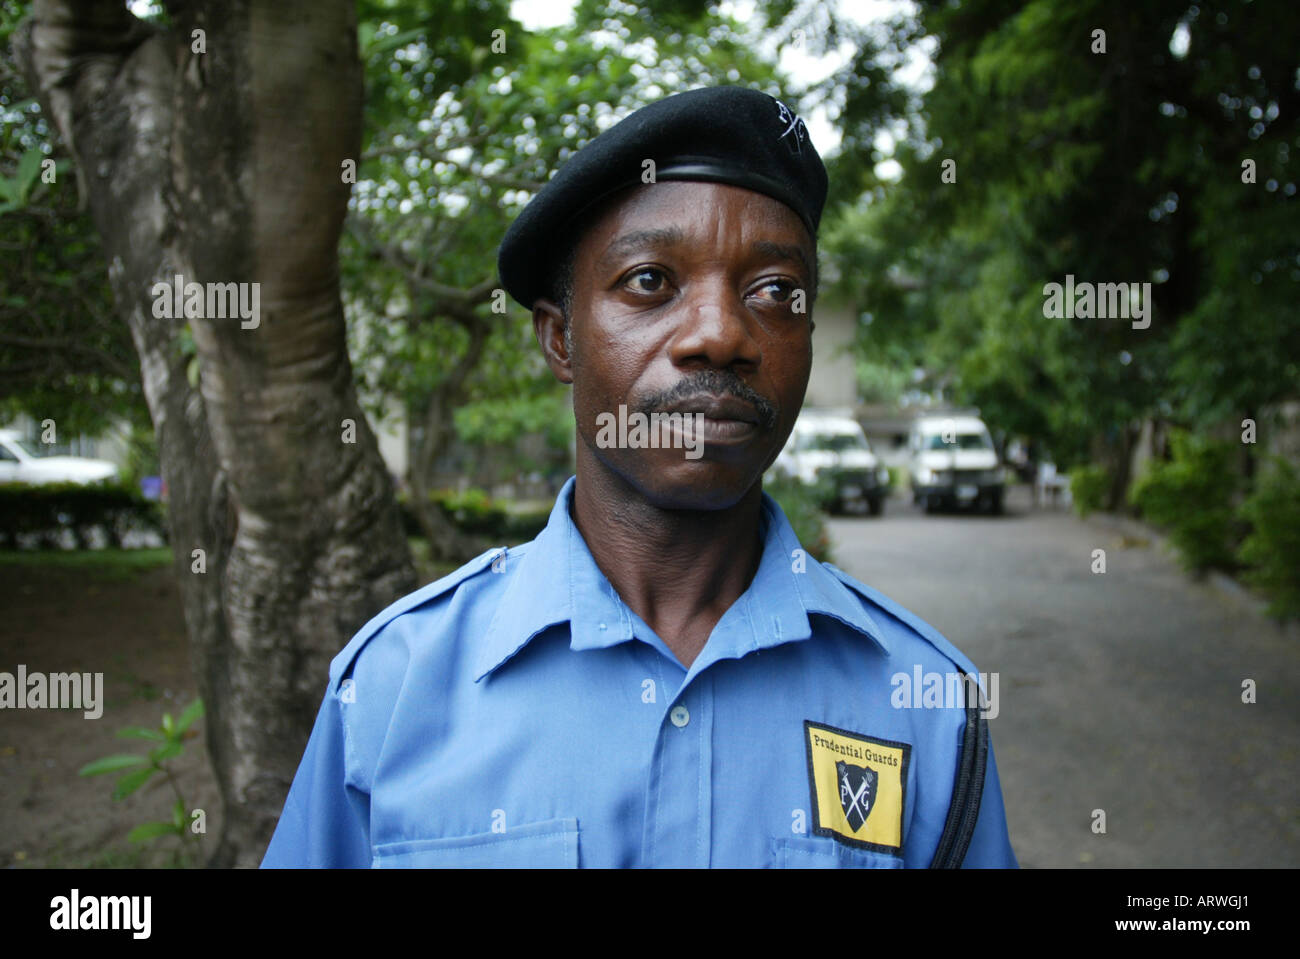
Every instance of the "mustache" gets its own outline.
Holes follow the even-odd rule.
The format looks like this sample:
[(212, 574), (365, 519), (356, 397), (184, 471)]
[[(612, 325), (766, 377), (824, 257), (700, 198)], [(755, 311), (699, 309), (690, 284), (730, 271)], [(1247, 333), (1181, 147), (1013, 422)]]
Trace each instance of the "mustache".
[(779, 412), (775, 405), (745, 383), (734, 373), (716, 370), (703, 370), (697, 373), (686, 376), (670, 389), (649, 395), (638, 402), (633, 409), (646, 415), (661, 411), (670, 404), (702, 394), (735, 397), (753, 406), (760, 418), (760, 425), (767, 430), (775, 428)]

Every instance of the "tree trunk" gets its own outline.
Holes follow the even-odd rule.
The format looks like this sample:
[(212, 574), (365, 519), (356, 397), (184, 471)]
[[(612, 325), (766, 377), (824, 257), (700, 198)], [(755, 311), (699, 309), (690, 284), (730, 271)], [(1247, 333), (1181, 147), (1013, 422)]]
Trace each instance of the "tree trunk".
[[(388, 476), (355, 395), (339, 291), (337, 245), (349, 189), (339, 177), (343, 159), (358, 157), (362, 86), (353, 5), (345, 0), (216, 0), (174, 5), (172, 28), (161, 31), (132, 17), (120, 0), (37, 0), (32, 17), (15, 41), (20, 62), (78, 162), (78, 179), (103, 240), (118, 309), (131, 326), (169, 493), (169, 524), (197, 682), (206, 705), (207, 746), (225, 807), (212, 866), (256, 866), (265, 850), (324, 692), (328, 662), (362, 623), (416, 583)], [(156, 316), (154, 285), (180, 274), (185, 282), (258, 284), (260, 311), (255, 317)], [(199, 385), (190, 384), (180, 334), (188, 324), (197, 348)]]
[(1116, 427), (1118, 436), (1110, 448), (1111, 482), (1107, 498), (1106, 509), (1113, 512), (1128, 511), (1127, 493), (1131, 477), (1134, 449), (1141, 427), (1128, 421)]
[(421, 404), (407, 407), (408, 423), (420, 422), (422, 426), (415, 441), (408, 444), (408, 481), (411, 491), (411, 507), (429, 544), (429, 559), (436, 562), (463, 562), (488, 548), (483, 539), (465, 534), (455, 527), (429, 499), (434, 467), (438, 457), (447, 449), (454, 435), (453, 413), (456, 407), (465, 401), (467, 374), (479, 364), (489, 331), (483, 323), (463, 321), (471, 338), (465, 357), (443, 382), (425, 396)]

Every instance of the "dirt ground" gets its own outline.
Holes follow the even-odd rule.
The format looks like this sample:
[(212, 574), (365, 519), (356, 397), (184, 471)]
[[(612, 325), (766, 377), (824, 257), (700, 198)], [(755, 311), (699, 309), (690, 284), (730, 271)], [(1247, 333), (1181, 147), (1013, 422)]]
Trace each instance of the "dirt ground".
[[(145, 822), (170, 819), (176, 796), (160, 774), (123, 801), (110, 799), (116, 776), (79, 777), (82, 765), (110, 754), (145, 752), (150, 743), (115, 736), (120, 726), (159, 726), (164, 711), (176, 716), (198, 695), (190, 671), (180, 598), (169, 565), (144, 570), (7, 564), (0, 567), (0, 670), (14, 675), (21, 663), (31, 672), (103, 672), (103, 712), (99, 718), (87, 719), (81, 710), (0, 708), (0, 863), (9, 868), (171, 866), (180, 842), (170, 836), (135, 844), (126, 838), (131, 829)], [(205, 811), (207, 832), (180, 863), (194, 865), (214, 847), (221, 823), (218, 794), (205, 757), (200, 719), (183, 755), (170, 762), (188, 809)]]

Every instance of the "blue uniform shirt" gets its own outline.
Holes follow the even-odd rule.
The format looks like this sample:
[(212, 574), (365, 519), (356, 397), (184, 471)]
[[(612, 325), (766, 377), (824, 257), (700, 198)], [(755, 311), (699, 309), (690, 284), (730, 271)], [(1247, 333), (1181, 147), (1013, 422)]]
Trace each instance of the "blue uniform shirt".
[[(764, 493), (762, 513), (763, 554), (754, 580), (722, 617), (689, 670), (619, 597), (596, 563), (570, 515), (574, 478), (562, 489), (543, 533), (524, 546), (487, 552), (458, 571), (396, 602), (366, 625), (331, 663), (329, 687), (262, 866), (927, 867), (936, 858), (958, 781), (971, 778), (970, 712), (964, 698), (923, 697), (911, 682), (975, 672), (969, 661), (925, 623), (841, 571), (804, 555), (780, 506)], [(991, 746), (962, 810), (974, 822), (964, 866), (1015, 867)]]

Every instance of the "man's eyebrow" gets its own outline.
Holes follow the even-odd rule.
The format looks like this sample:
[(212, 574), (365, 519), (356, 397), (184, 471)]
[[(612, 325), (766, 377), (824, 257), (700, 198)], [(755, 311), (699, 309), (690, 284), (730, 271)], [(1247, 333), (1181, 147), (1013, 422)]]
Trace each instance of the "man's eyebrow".
[(672, 227), (637, 231), (622, 235), (611, 242), (600, 257), (599, 262), (604, 263), (618, 258), (637, 249), (655, 245), (673, 245), (681, 242), (685, 238), (680, 228)]
[[(684, 241), (684, 232), (675, 227), (643, 230), (622, 235), (611, 242), (600, 257), (599, 262), (604, 264), (636, 250), (655, 245), (670, 246)], [(753, 246), (755, 251), (765, 257), (799, 262), (810, 275), (814, 273), (813, 267), (801, 245), (783, 244), (770, 241), (757, 241)]]
[(759, 241), (754, 244), (755, 250), (766, 257), (797, 261), (801, 263), (806, 271), (811, 275), (814, 271), (805, 251), (802, 246), (782, 244), (769, 241)]

